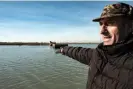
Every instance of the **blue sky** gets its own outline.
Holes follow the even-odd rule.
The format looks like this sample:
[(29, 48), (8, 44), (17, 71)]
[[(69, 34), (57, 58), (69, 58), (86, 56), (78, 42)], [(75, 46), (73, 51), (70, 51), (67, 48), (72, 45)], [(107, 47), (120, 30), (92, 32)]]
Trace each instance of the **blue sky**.
[[(0, 41), (3, 42), (47, 42), (51, 41), (62, 42), (98, 42), (102, 40), (100, 40), (99, 29), (99, 24), (97, 23), (92, 22), (92, 19), (100, 16), (102, 10), (104, 6), (108, 4), (115, 3), (115, 1), (110, 2), (104, 1), (54, 1), (5, 1), (7, 2), (1, 1), (0, 4)], [(125, 3), (127, 3), (131, 5), (133, 5), (133, 1), (129, 1)]]

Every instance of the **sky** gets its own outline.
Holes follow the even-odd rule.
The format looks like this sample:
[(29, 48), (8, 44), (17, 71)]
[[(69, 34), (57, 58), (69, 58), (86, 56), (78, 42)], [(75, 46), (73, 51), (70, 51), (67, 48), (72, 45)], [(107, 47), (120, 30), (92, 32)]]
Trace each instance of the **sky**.
[[(99, 27), (99, 23), (95, 22), (92, 22), (92, 19), (99, 17), (104, 6), (108, 4), (116, 3), (116, 1), (0, 1), (0, 42), (47, 42), (51, 41), (60, 42), (101, 42), (101, 40), (99, 32), (100, 32)], [(133, 6), (133, 2), (131, 1), (124, 1), (124, 2), (129, 4)]]

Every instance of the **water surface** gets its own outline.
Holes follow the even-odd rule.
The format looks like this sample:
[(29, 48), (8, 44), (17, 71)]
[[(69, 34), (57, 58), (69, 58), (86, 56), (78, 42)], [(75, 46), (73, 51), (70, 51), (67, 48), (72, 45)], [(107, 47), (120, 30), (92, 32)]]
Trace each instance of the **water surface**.
[[(55, 54), (55, 50), (51, 48), (48, 46), (0, 46), (0, 89), (85, 89), (86, 85), (88, 69), (88, 66), (87, 66), (76, 61), (72, 59), (67, 57), (60, 54)], [(70, 44), (70, 46), (77, 46), (94, 48), (98, 45), (96, 44)]]

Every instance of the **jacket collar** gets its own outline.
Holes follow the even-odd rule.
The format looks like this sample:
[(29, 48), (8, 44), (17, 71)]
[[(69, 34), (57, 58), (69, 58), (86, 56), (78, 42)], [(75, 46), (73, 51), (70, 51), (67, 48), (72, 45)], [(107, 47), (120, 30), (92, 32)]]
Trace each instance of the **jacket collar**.
[(113, 45), (104, 46), (103, 43), (99, 44), (97, 48), (102, 50), (107, 54), (111, 56), (118, 56), (127, 52), (133, 50), (133, 33), (130, 33), (126, 38), (125, 40), (119, 43), (117, 43)]

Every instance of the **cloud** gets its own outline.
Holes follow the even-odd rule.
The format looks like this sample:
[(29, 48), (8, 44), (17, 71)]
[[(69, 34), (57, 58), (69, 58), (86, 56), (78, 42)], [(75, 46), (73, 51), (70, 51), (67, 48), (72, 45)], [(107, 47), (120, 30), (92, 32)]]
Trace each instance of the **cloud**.
[(110, 2), (72, 2), (27, 2), (21, 1), (23, 2), (1, 2), (0, 5), (0, 35), (0, 41), (26, 41), (45, 42), (49, 42), (50, 40), (55, 41), (61, 42), (66, 41), (75, 41), (79, 42), (86, 41), (86, 42), (91, 41), (99, 41), (100, 39), (99, 32), (99, 28), (97, 23), (92, 23), (92, 19), (99, 16), (105, 4), (112, 3)]
[[(50, 40), (54, 40), (59, 42), (68, 41), (90, 41), (93, 35), (97, 34), (97, 30), (98, 31), (96, 27), (90, 26), (71, 26), (65, 25), (59, 26), (55, 24), (42, 24), (31, 22), (33, 23), (25, 23), (17, 22), (17, 25), (15, 21), (15, 23), (8, 22), (10, 23), (0, 23), (0, 29), (3, 29), (1, 30), (0, 30), (1, 38), (0, 40), (3, 41), (27, 41), (25, 42), (29, 41), (42, 42), (49, 42)], [(98, 38), (94, 39), (95, 40)], [(3, 38), (5, 39), (2, 39)]]

